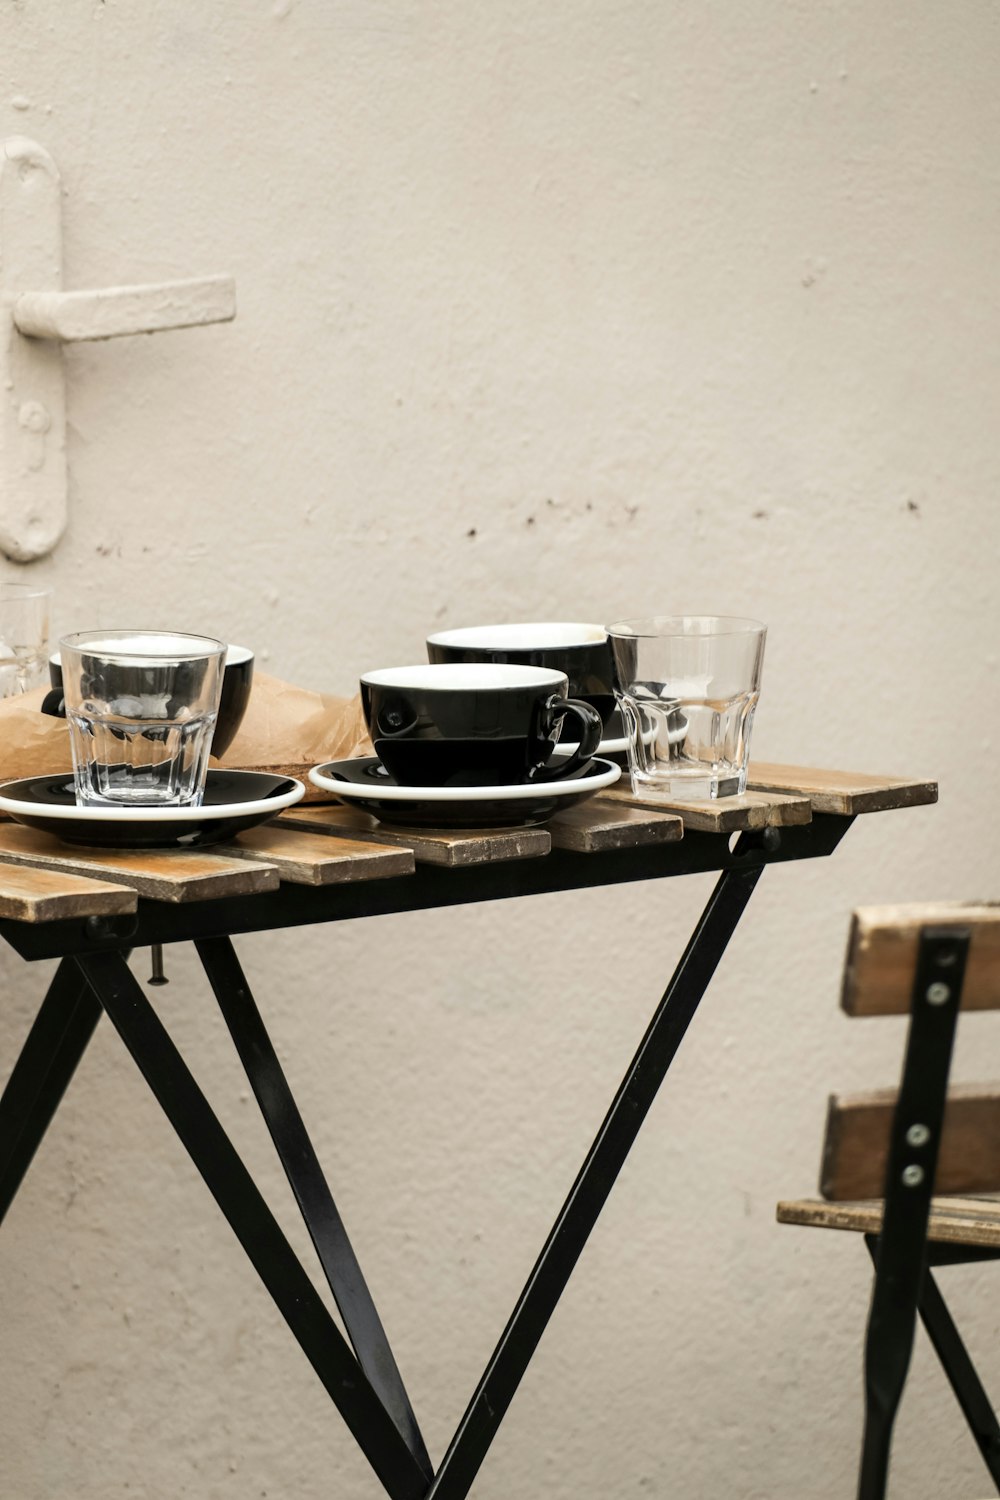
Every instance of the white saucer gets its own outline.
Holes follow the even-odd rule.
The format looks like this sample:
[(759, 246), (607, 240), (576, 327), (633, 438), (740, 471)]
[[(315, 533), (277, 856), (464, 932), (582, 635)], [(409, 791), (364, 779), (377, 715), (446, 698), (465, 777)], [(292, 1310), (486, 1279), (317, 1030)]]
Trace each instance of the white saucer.
[(513, 784), (464, 787), (421, 787), (396, 783), (376, 757), (363, 757), (316, 766), (309, 773), (310, 780), (317, 786), (376, 815), (382, 821), (413, 825), (448, 827), (479, 827), (542, 822), (561, 807), (570, 805), (616, 782), (621, 774), (621, 767), (595, 758), (563, 779)]

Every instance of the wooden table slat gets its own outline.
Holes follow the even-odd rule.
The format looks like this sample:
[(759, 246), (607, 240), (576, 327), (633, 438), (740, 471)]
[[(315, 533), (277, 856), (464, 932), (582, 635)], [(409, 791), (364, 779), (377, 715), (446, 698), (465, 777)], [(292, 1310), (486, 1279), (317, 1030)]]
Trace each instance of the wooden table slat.
[(333, 840), (324, 834), (270, 824), (241, 834), (232, 843), (219, 847), (218, 852), (228, 857), (263, 861), (275, 867), (283, 881), (296, 884), (323, 885), (379, 879), (413, 874), (416, 860), (411, 849), (355, 839), (347, 836)]
[(649, 811), (610, 802), (603, 797), (595, 797), (557, 814), (546, 823), (553, 847), (583, 853), (590, 853), (678, 841), (683, 835), (683, 820), (678, 816), (658, 811)]
[(503, 828), (478, 830), (442, 830), (397, 827), (380, 823), (370, 815), (345, 806), (304, 807), (299, 805), (280, 816), (279, 826), (301, 829), (339, 838), (346, 838), (411, 850), (417, 863), (455, 867), (546, 855), (551, 850), (551, 839), (544, 827)]
[(65, 873), (61, 871), (35, 868), (0, 862), (0, 918), (36, 923), (98, 915), (128, 914), (136, 910), (137, 898), (135, 891), (124, 886)]
[(70, 874), (102, 878), (130, 889), (147, 898), (172, 902), (182, 902), (249, 894), (275, 889), (279, 883), (278, 871), (270, 863), (222, 857), (211, 852), (179, 850), (147, 851), (79, 847), (67, 844), (42, 831), (11, 823), (0, 825), (0, 862), (61, 871)]
[(686, 830), (721, 833), (731, 833), (773, 826), (800, 825), (811, 821), (812, 807), (809, 800), (802, 796), (753, 791), (743, 794), (696, 801), (668, 800), (641, 794), (636, 795), (627, 787), (604, 792), (601, 799), (623, 806), (655, 810), (680, 817)]
[(747, 785), (758, 791), (784, 792), (807, 797), (816, 812), (850, 815), (935, 803), (938, 798), (938, 787), (935, 781), (879, 776), (850, 772), (809, 768), (780, 764), (751, 762)]

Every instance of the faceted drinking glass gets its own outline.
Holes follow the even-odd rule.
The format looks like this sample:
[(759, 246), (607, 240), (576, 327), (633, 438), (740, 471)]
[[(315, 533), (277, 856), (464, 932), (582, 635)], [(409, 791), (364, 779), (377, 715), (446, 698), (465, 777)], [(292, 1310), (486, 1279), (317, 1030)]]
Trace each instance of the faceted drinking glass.
[(107, 631), (76, 634), (61, 639), (60, 648), (66, 716), (71, 740), (77, 802), (83, 805), (172, 806), (199, 805), (203, 796), (212, 737), (219, 706), (226, 644), (203, 636), (147, 631)]
[(31, 584), (6, 582), (0, 584), (0, 698), (15, 696), (43, 683), (46, 679), (49, 636), (50, 592)]
[(760, 689), (766, 627), (755, 620), (713, 616), (664, 616), (615, 623), (607, 628), (615, 666), (615, 692), (626, 727), (633, 793), (673, 800), (701, 800), (745, 792), (751, 730)]

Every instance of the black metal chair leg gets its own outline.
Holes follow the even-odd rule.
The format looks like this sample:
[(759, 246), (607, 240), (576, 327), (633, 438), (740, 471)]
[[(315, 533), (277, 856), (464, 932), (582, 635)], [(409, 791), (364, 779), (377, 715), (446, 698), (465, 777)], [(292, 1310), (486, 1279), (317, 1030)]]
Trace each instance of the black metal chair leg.
[(640, 1128), (753, 891), (763, 865), (725, 872), (716, 886), (514, 1310), (444, 1458), (426, 1500), (464, 1500)]
[(995, 1412), (931, 1271), (925, 1273), (919, 1307), (921, 1317), (930, 1339), (995, 1485), (1000, 1494), (1000, 1429)]
[[(892, 1432), (911, 1358), (917, 1315), (927, 1264), (927, 1227), (945, 1109), (946, 1091), (970, 938), (968, 929), (926, 926), (920, 932), (908, 1038), (900, 1089), (891, 1129), (885, 1182), (883, 1223), (880, 1235), (864, 1237), (876, 1267), (865, 1345), (865, 1418), (857, 1500), (883, 1500), (887, 1483)], [(942, 972), (948, 975), (948, 983), (939, 982)]]
[(64, 959), (59, 965), (0, 1100), (0, 1220), (1, 1224), (57, 1109), (101, 1015), (101, 1007), (70, 959)]
[(392, 1500), (421, 1500), (427, 1490), (427, 1479), (361, 1368), (186, 1065), (121, 955), (113, 951), (76, 957), (76, 963), (111, 1020), (297, 1340)]
[(430, 1481), (433, 1471), (420, 1430), (384, 1330), (311, 1141), (230, 940), (222, 937), (198, 941), (195, 945), (275, 1145), (359, 1361), (368, 1378)]

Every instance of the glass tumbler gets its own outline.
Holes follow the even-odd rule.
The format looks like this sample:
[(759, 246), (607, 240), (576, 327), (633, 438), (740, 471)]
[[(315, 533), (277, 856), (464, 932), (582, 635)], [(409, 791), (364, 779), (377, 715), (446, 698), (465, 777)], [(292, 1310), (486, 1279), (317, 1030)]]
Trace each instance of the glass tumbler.
[(751, 730), (760, 689), (766, 626), (751, 619), (713, 616), (662, 616), (620, 622), (607, 627), (615, 665), (615, 692), (626, 727), (628, 760), (634, 794), (673, 800), (702, 800), (745, 792)]
[(152, 631), (105, 631), (81, 633), (62, 638), (60, 645), (65, 706), (74, 766), (76, 799), (80, 805), (169, 806), (199, 805), (203, 796), (212, 737), (219, 706), (226, 644), (208, 637)]
[(13, 697), (46, 681), (49, 638), (50, 592), (32, 584), (17, 582), (2, 582), (0, 586), (0, 698)]

